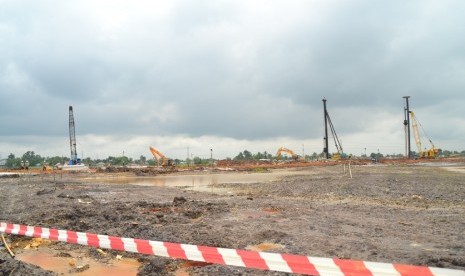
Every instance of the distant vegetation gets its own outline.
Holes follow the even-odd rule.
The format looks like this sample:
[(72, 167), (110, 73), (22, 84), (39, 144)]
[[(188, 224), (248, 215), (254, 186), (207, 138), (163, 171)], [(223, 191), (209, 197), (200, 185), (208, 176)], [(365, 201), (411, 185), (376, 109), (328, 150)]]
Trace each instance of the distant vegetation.
[[(17, 157), (11, 153), (8, 156), (0, 165), (1, 165), (7, 168), (17, 168), (21, 167), (21, 162), (28, 162), (30, 167), (40, 167), (46, 164), (52, 166), (59, 164), (67, 164), (71, 158), (62, 156), (47, 157), (43, 157), (33, 151), (28, 151), (21, 156)], [(142, 155), (137, 160), (126, 156), (117, 156), (119, 157), (110, 156), (104, 159), (92, 159), (88, 157), (83, 160), (84, 164), (91, 166), (107, 165), (122, 166), (130, 164), (147, 165), (156, 165), (156, 162), (151, 158), (149, 159)], [(247, 150), (244, 150), (232, 159), (236, 161), (247, 160), (270, 160), (276, 158), (270, 153), (266, 152), (258, 152), (254, 154)], [(211, 164), (211, 159), (207, 158), (193, 157), (192, 159), (182, 160), (178, 159), (174, 159), (174, 163), (178, 165), (183, 164), (206, 165)], [(465, 150), (461, 151), (454, 151), (442, 150), (439, 154), (440, 157), (465, 157)], [(402, 158), (403, 154), (388, 154), (384, 155), (380, 153), (372, 153), (367, 156), (362, 155), (361, 158)], [(306, 155), (305, 160), (315, 160), (323, 157), (323, 153), (317, 153), (315, 152), (311, 155)], [(278, 159), (285, 160), (293, 159), (289, 156), (283, 155)], [(413, 152), (414, 156), (417, 153)], [(231, 160), (231, 158), (226, 159)]]
[[(27, 161), (30, 167), (41, 167), (45, 165), (54, 166), (58, 164), (67, 164), (71, 158), (65, 156), (43, 157), (33, 151), (29, 151), (18, 157), (11, 153), (7, 156), (9, 157), (0, 164), (7, 168), (21, 168), (21, 163)], [(122, 166), (130, 164), (143, 165), (156, 165), (156, 163), (153, 159), (149, 159), (142, 155), (137, 160), (126, 156), (117, 156), (119, 157), (110, 156), (104, 159), (92, 159), (88, 157), (82, 160), (82, 163), (92, 167), (109, 165), (118, 166)], [(179, 165), (184, 163), (185, 164), (205, 165), (211, 163), (211, 159), (203, 159), (195, 156), (193, 159), (184, 160), (174, 159), (175, 164)]]
[(253, 154), (249, 151), (248, 150), (244, 150), (244, 151), (239, 153), (236, 157), (235, 157), (232, 159), (237, 161), (242, 160), (253, 160), (268, 159), (272, 159), (273, 157), (273, 155), (269, 153), (266, 152), (266, 151), (262, 153), (259, 152), (255, 154)]

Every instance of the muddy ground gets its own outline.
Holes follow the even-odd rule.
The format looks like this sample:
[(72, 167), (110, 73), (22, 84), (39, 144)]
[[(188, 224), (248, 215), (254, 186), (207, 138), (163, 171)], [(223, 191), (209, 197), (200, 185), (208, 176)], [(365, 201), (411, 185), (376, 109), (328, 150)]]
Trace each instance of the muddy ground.
[[(249, 184), (221, 184), (216, 186), (228, 188), (230, 193), (216, 194), (192, 191), (182, 188), (175, 188), (113, 184), (84, 180), (89, 174), (70, 174), (55, 178), (51, 175), (26, 176), (0, 179), (0, 221), (14, 223), (143, 239), (240, 249), (248, 249), (322, 257), (357, 259), (376, 262), (400, 263), (459, 269), (465, 269), (465, 175), (460, 169), (465, 163), (455, 164), (455, 170), (448, 170), (435, 163), (434, 166), (421, 164), (374, 165), (352, 166), (352, 179), (343, 170), (342, 165), (295, 168), (303, 174), (284, 177), (278, 181)], [(138, 275), (179, 275), (178, 268), (185, 266), (183, 272), (192, 275), (287, 275), (282, 273), (213, 265), (186, 265), (185, 261), (106, 250), (107, 254), (103, 255), (93, 248), (54, 242), (48, 245), (63, 253), (79, 250), (101, 262), (107, 262), (120, 253), (125, 257), (138, 259), (141, 263)], [(0, 246), (0, 275), (54, 275), (43, 269), (12, 259)], [(14, 245), (31, 239), (8, 234), (8, 239)]]

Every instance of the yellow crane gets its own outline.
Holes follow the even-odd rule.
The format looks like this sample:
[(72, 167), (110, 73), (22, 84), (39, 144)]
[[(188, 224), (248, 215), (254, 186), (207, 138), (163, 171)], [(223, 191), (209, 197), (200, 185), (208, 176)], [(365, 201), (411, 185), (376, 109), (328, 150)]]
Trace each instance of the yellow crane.
[(161, 165), (165, 167), (166, 166), (173, 166), (173, 160), (169, 158), (168, 158), (159, 151), (152, 146), (149, 147), (149, 148), (154, 157), (157, 162), (158, 165), (160, 165), (160, 158), (162, 162), (162, 164)]
[(419, 130), (418, 125), (423, 129), (422, 125), (419, 122), (414, 113), (414, 112), (410, 111), (410, 114), (412, 122), (412, 129), (414, 134), (414, 138), (419, 152), (419, 157), (422, 158), (434, 158), (438, 156), (439, 150), (440, 149), (435, 148), (434, 144), (433, 143), (424, 130), (423, 131), (428, 139), (431, 145), (431, 149), (423, 149), (422, 147), (422, 143)]
[(300, 157), (291, 150), (284, 147), (280, 147), (277, 152), (276, 157), (276, 158), (280, 157), (283, 152), (284, 152), (290, 155), (294, 160), (298, 160), (299, 158)]

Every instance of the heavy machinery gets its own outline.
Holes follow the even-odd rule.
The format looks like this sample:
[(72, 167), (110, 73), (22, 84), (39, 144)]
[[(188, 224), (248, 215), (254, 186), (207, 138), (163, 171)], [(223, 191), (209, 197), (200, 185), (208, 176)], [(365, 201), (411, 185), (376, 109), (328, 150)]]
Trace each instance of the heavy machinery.
[(64, 170), (77, 170), (88, 169), (88, 167), (81, 163), (81, 159), (77, 157), (76, 142), (75, 129), (75, 125), (73, 111), (73, 107), (69, 105), (69, 130), (70, 144), (71, 154), (70, 158), (69, 163), (64, 165), (62, 168)]
[(280, 147), (277, 152), (276, 157), (277, 158), (281, 156), (283, 152), (284, 152), (290, 155), (294, 160), (298, 160), (299, 158), (300, 157), (291, 150), (284, 147)]
[[(420, 158), (434, 158), (438, 156), (439, 150), (440, 149), (435, 148), (434, 144), (433, 143), (424, 130), (421, 124), (420, 124), (413, 111), (410, 111), (410, 115), (412, 122), (412, 128), (414, 135), (414, 137), (419, 153), (418, 153)], [(423, 149), (422, 147), (422, 143), (419, 130), (418, 125), (421, 127), (425, 135), (428, 139), (431, 145), (431, 149)]]
[(153, 155), (155, 160), (156, 160), (158, 165), (160, 165), (160, 161), (160, 159), (162, 163), (161, 164), (164, 167), (170, 167), (174, 166), (174, 163), (172, 159), (168, 158), (159, 151), (152, 146), (150, 146), (150, 150)]
[(350, 154), (349, 156), (343, 152), (342, 144), (339, 139), (336, 132), (326, 108), (326, 99), (323, 99), (324, 107), (325, 130), (325, 139), (324, 137), (325, 145), (323, 151), (325, 155), (325, 158), (330, 158), (330, 156), (328, 148), (328, 140), (327, 127), (329, 122), (330, 129), (334, 140), (334, 141), (337, 152), (332, 154), (331, 158), (334, 160), (338, 160), (342, 158), (344, 159), (346, 158), (350, 158), (351, 156)]
[(72, 106), (69, 106), (69, 133), (70, 141), (71, 157), (69, 163), (69, 165), (76, 165), (80, 163), (80, 161), (77, 157), (76, 143), (75, 130), (75, 126)]

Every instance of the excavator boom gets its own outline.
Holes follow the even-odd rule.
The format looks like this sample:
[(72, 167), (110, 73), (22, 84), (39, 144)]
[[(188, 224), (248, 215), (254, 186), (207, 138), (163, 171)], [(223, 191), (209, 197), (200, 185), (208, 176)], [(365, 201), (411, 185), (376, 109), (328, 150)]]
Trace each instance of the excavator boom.
[(173, 165), (172, 160), (168, 158), (159, 151), (152, 146), (149, 147), (151, 148), (149, 148), (152, 154), (157, 161), (158, 165), (159, 164), (161, 158), (162, 164), (162, 166), (171, 166)]
[(298, 158), (298, 155), (296, 154), (291, 150), (284, 147), (280, 147), (277, 152), (276, 157), (282, 156), (280, 155), (284, 152), (288, 154), (295, 160), (299, 159)]

